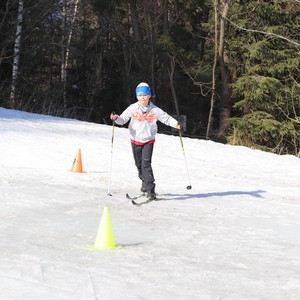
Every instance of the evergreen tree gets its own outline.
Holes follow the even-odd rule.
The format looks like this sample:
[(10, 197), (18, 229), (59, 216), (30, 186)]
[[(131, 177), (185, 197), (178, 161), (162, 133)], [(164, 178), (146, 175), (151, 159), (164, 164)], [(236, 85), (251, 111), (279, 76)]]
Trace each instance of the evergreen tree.
[(232, 143), (258, 148), (279, 153), (291, 153), (299, 156), (300, 144), (300, 124), (299, 120), (300, 112), (300, 49), (296, 42), (300, 42), (299, 23), (299, 5), (290, 1), (242, 1), (236, 6), (236, 10), (239, 14), (237, 21), (236, 33), (234, 38), (230, 40), (230, 54), (237, 67), (233, 68), (236, 78), (232, 85), (235, 101), (235, 117), (231, 118), (232, 130), (228, 140)]

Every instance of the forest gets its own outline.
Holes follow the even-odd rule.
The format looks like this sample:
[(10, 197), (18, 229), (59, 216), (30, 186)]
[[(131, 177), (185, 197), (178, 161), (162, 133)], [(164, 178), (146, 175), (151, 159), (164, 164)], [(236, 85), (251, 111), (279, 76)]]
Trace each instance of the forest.
[[(300, 0), (101, 0), (0, 0), (0, 107), (106, 124), (111, 124), (109, 117), (112, 110), (120, 114), (127, 106), (136, 101), (135, 88), (139, 82), (148, 82), (152, 91), (152, 102), (182, 122), (185, 136), (244, 146), (280, 154), (290, 154), (300, 157)], [(169, 133), (170, 129), (159, 125), (160, 132)]]

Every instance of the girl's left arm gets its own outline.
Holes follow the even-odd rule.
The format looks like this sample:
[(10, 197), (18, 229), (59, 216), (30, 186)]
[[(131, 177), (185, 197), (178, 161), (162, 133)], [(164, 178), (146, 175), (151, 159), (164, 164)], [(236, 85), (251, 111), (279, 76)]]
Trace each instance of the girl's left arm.
[(180, 129), (180, 125), (178, 121), (174, 118), (162, 110), (163, 109), (158, 108), (157, 113), (157, 119), (161, 122), (168, 126), (174, 127), (175, 128)]

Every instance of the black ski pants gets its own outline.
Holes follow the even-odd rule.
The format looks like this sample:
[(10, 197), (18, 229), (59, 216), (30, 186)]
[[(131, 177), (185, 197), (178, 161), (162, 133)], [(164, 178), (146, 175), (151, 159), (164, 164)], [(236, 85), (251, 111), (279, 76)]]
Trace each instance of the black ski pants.
[(134, 157), (135, 164), (138, 170), (138, 175), (141, 180), (142, 180), (147, 193), (154, 193), (155, 191), (155, 185), (154, 181), (155, 181), (154, 177), (151, 162), (152, 164), (152, 156), (154, 144), (152, 143), (148, 143), (143, 145), (138, 145), (132, 144), (133, 157)]

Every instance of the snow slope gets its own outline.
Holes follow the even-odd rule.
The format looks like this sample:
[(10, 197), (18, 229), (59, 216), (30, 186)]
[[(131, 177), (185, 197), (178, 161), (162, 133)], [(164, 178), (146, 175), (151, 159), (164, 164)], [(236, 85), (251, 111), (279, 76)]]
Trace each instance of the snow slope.
[[(144, 299), (206, 299), (210, 300), (231, 299), (300, 299), (300, 159), (293, 156), (280, 156), (252, 149), (187, 138), (183, 140), (193, 190), (185, 190), (189, 183), (179, 137), (158, 134), (154, 149), (153, 164), (158, 194), (164, 199), (139, 207), (134, 206), (125, 198), (125, 193), (137, 194), (140, 186), (132, 156), (127, 128), (116, 128), (112, 155), (112, 173), (110, 190), (113, 196), (108, 196), (112, 127), (108, 126), (34, 114), (0, 108), (0, 300), (11, 300)], [(96, 251), (86, 246), (94, 243), (103, 208), (109, 208), (116, 244), (121, 245), (122, 249)], [(69, 172), (78, 148), (81, 148), (84, 173)]]

